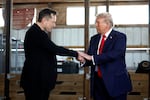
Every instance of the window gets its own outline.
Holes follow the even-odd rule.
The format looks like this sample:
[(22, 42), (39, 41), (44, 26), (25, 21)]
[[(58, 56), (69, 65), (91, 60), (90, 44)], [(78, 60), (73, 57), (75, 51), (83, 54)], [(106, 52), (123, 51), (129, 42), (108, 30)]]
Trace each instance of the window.
[(112, 15), (114, 22), (114, 24), (148, 24), (148, 5), (122, 5), (118, 6), (110, 6), (109, 11)]
[(84, 16), (85, 18), (84, 13), (84, 8), (82, 7), (71, 7), (67, 8), (67, 25), (81, 25), (82, 24), (83, 26), (84, 22)]
[[(85, 17), (85, 11), (84, 7), (68, 7), (67, 10), (67, 25), (84, 25)], [(96, 23), (95, 22), (96, 8), (97, 7), (90, 7), (90, 12), (89, 10), (90, 14), (89, 13), (90, 16), (89, 23), (92, 24)], [(105, 10), (106, 8), (104, 5), (100, 11), (107, 11)]]
[(3, 13), (3, 9), (1, 7), (0, 10), (0, 27), (3, 27), (4, 25)]
[[(149, 18), (148, 11), (149, 13), (148, 9), (148, 5), (116, 5), (118, 6), (114, 5), (110, 6), (112, 5), (109, 6), (109, 11), (112, 15), (114, 22), (114, 24), (148, 24), (148, 19), (149, 21), (148, 16)], [(67, 10), (67, 25), (84, 25), (85, 17), (85, 11), (84, 7), (68, 7)], [(91, 8), (90, 6), (90, 20), (89, 18), (90, 24), (94, 24), (95, 22), (95, 15), (99, 13), (107, 11), (106, 10), (106, 6), (100, 6), (96, 7), (92, 6)]]

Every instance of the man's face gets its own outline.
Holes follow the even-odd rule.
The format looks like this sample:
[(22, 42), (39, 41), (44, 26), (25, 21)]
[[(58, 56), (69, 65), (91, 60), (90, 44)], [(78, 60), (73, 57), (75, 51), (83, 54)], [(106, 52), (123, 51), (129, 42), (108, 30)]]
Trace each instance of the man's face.
[(105, 18), (97, 18), (95, 24), (96, 28), (98, 33), (103, 34), (104, 34), (108, 31), (107, 28), (108, 30), (108, 25), (105, 20)]
[(53, 15), (52, 13), (51, 18), (48, 18), (45, 23), (45, 31), (50, 32), (51, 32), (54, 27), (56, 27), (56, 15)]

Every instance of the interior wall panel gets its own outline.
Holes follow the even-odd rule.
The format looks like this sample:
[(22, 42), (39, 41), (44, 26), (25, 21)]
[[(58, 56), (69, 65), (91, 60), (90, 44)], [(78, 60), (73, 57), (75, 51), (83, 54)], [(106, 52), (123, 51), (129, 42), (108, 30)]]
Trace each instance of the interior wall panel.
[[(57, 44), (63, 46), (84, 46), (84, 28), (55, 28), (52, 32), (51, 36), (52, 40), (53, 41)], [(116, 27), (115, 29), (120, 31), (126, 33), (127, 37), (127, 43), (128, 47), (130, 45), (134, 46), (135, 45), (143, 46), (141, 45), (147, 45), (149, 44), (148, 31), (148, 27), (142, 27), (136, 26), (138, 27)], [(128, 68), (133, 68), (138, 66), (138, 62), (139, 63), (144, 60), (149, 60), (149, 55), (148, 51), (144, 50), (128, 50), (127, 48), (126, 57), (126, 61)], [(11, 35), (11, 37), (14, 37), (21, 40), (24, 40), (25, 33), (27, 30), (28, 29), (24, 29), (20, 30), (12, 30)], [(19, 59), (18, 64), (20, 68), (22, 66), (24, 61), (24, 56), (21, 51), (21, 54), (17, 54), (19, 55)], [(96, 34), (97, 34), (96, 29), (94, 28), (90, 28), (89, 32), (89, 39), (90, 41), (90, 37)], [(15, 64), (15, 62), (14, 56), (15, 58), (15, 53), (13, 53), (12, 56), (12, 62), (12, 66), (16, 65)], [(3, 29), (0, 29), (0, 33), (2, 30)]]
[(141, 30), (142, 30), (141, 33), (141, 37), (142, 45), (149, 45), (149, 37), (148, 28), (144, 27), (142, 27)]
[(141, 45), (142, 44), (141, 33), (141, 28), (135, 27), (134, 27), (132, 31), (132, 33), (129, 33), (133, 35), (132, 40), (133, 38), (132, 42), (133, 40), (133, 44), (131, 45)]
[(125, 31), (124, 32), (127, 36), (127, 45), (133, 45), (133, 40), (134, 42), (133, 38), (134, 34), (132, 34), (133, 28), (125, 28)]

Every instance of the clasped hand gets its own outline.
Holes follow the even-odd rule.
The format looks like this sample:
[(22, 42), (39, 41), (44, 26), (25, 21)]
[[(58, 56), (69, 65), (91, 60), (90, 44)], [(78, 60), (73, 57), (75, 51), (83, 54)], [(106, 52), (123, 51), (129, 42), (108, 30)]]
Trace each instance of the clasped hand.
[(83, 52), (78, 51), (78, 56), (77, 60), (78, 60), (82, 63), (86, 62), (85, 61), (85, 59), (90, 61), (91, 59), (92, 61), (92, 56), (89, 55)]

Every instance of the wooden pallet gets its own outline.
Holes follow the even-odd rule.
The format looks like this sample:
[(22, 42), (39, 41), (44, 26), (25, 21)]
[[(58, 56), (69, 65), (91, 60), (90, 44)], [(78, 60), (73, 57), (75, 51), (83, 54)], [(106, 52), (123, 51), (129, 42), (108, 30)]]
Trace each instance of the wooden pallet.
[[(58, 74), (57, 83), (55, 89), (51, 92), (49, 100), (78, 100), (83, 97), (83, 79), (83, 75), (75, 74)], [(133, 88), (132, 92), (129, 93), (128, 98), (127, 100), (143, 100), (144, 98), (148, 98), (148, 90), (149, 92), (148, 83), (149, 85), (148, 78), (149, 80), (148, 74), (143, 74), (130, 72), (130, 74), (132, 82)], [(24, 98), (24, 94), (22, 88), (19, 87), (20, 74), (13, 74), (14, 78), (11, 78), (10, 81), (10, 96), (11, 100), (25, 100)], [(0, 75), (0, 96), (3, 97), (4, 95), (4, 75)]]
[(83, 75), (75, 74), (59, 74), (57, 79), (57, 83), (54, 90), (52, 91), (50, 96), (50, 100), (80, 100), (78, 99), (83, 97)]
[[(55, 89), (51, 92), (49, 100), (79, 100), (79, 98), (82, 98), (83, 94), (83, 75), (75, 74), (58, 74), (57, 82), (56, 85)], [(12, 74), (13, 78), (10, 79), (10, 96), (11, 100), (25, 100), (24, 93), (23, 94), (23, 90), (24, 89), (20, 88), (19, 84), (20, 80), (20, 74)], [(0, 75), (0, 96), (4, 96), (4, 75)]]
[(0, 75), (0, 97), (3, 97), (4, 95), (4, 75)]
[(128, 96), (128, 100), (143, 100), (144, 98), (148, 98), (149, 84), (149, 78), (148, 74), (144, 73), (138, 73), (130, 72), (130, 75), (132, 83), (133, 90), (130, 92)]
[(20, 87), (20, 74), (14, 74), (11, 76), (15, 78), (11, 78), (10, 81), (10, 96), (11, 100), (25, 100), (23, 89)]

